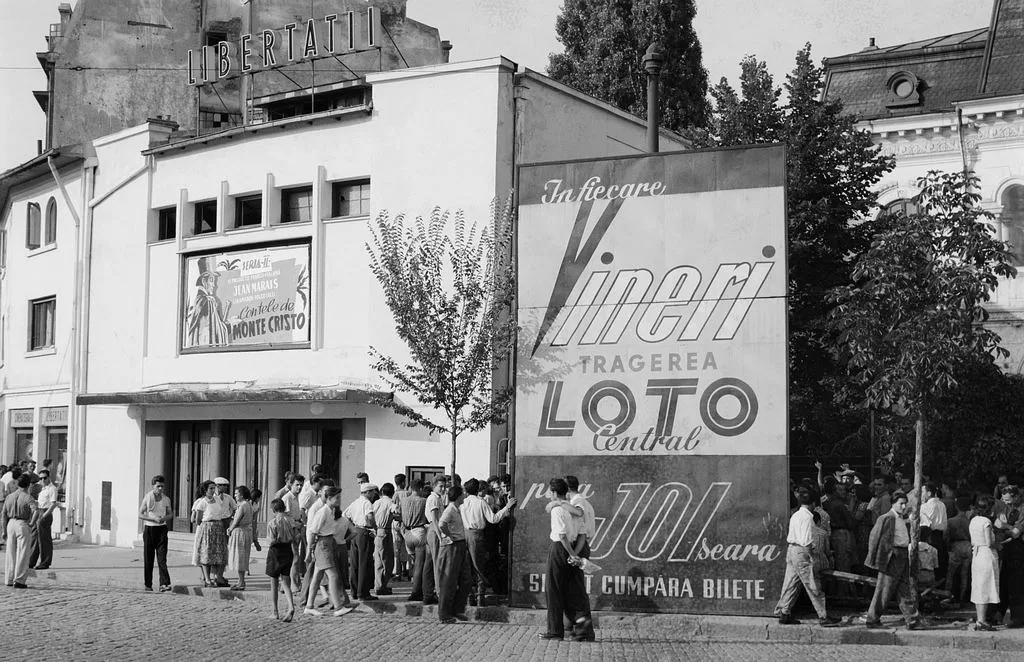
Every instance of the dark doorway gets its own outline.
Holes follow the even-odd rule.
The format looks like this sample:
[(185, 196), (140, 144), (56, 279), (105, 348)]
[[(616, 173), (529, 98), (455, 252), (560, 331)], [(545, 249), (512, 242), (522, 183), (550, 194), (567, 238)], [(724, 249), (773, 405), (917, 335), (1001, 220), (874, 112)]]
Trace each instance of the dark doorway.
[(320, 429), (321, 457), (320, 462), (323, 466), (326, 476), (338, 483), (341, 473), (342, 440), (343, 441), (341, 426), (338, 424), (325, 426)]

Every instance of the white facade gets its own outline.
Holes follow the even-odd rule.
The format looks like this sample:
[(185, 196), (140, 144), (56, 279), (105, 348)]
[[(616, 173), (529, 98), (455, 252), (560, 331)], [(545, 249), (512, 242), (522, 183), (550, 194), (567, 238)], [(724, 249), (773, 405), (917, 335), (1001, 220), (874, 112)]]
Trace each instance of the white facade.
[[(355, 472), (365, 470), (378, 485), (398, 474), (448, 466), (450, 441), (409, 426), (389, 410), (366, 400), (381, 387), (370, 366), (369, 346), (400, 357), (406, 352), (367, 264), (368, 221), (382, 211), (426, 216), (433, 207), (465, 211), (467, 218), (486, 221), (492, 198), (504, 198), (513, 187), (516, 163), (643, 152), (645, 125), (635, 118), (532, 73), (516, 74), (514, 62), (496, 58), (369, 75), (373, 103), (167, 143), (168, 125), (156, 121), (95, 141), (95, 181), (84, 223), (87, 254), (85, 312), (79, 415), (84, 460), (80, 534), (89, 542), (129, 546), (139, 537), (136, 509), (152, 475), (164, 473), (179, 517), (174, 530), (187, 530), (185, 519), (198, 481), (225, 474), (232, 481), (277, 490), (287, 468), (306, 473), (313, 462), (323, 462), (340, 478), (345, 500), (356, 497)], [(182, 345), (191, 281), (189, 265), (204, 255), (268, 246), (309, 246), (309, 340), (294, 346), (261, 346), (248, 351), (190, 351)], [(464, 477), (488, 475), (493, 467), (495, 442), (505, 433), (499, 428), (460, 437), (457, 469)], [(369, 206), (356, 214), (334, 216), (331, 199), (335, 184), (369, 181)], [(312, 187), (310, 221), (282, 223), (283, 190)], [(262, 213), (259, 225), (234, 228), (237, 198), (259, 194)], [(217, 231), (192, 236), (197, 202), (216, 201)], [(177, 225), (173, 238), (161, 240), (160, 210), (173, 210)], [(679, 138), (664, 133), (669, 150), (684, 147)]]

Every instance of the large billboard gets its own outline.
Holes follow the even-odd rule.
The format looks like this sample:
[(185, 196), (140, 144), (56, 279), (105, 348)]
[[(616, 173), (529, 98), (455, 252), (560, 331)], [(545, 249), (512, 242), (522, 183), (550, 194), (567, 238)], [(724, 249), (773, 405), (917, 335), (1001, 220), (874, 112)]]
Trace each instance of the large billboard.
[(518, 348), (515, 431), (516, 493), (520, 499), (513, 550), (512, 601), (519, 606), (542, 606), (550, 521), (544, 509), (549, 478), (576, 474), (597, 513), (598, 529), (591, 558), (603, 569), (587, 579), (594, 608), (635, 611), (752, 614), (771, 613), (782, 581), (788, 512), (787, 415), (785, 156), (781, 145), (521, 166), (519, 174), (518, 257), (520, 343)]
[(183, 352), (242, 350), (265, 348), (308, 347), (310, 340), (310, 244), (281, 245), (190, 256), (184, 259), (184, 299), (182, 307), (181, 344)]

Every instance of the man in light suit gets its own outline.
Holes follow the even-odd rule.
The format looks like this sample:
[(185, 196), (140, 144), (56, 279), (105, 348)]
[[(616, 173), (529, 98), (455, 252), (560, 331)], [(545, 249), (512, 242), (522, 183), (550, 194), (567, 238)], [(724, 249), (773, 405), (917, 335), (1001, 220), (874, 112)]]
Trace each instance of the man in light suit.
[(865, 565), (878, 572), (877, 584), (867, 613), (863, 620), (868, 627), (882, 627), (880, 619), (887, 602), (895, 590), (898, 596), (900, 610), (906, 621), (908, 629), (916, 629), (920, 627), (916, 596), (910, 587), (910, 535), (905, 517), (908, 501), (906, 493), (897, 490), (891, 497), (892, 506), (889, 512), (879, 517), (871, 531)]

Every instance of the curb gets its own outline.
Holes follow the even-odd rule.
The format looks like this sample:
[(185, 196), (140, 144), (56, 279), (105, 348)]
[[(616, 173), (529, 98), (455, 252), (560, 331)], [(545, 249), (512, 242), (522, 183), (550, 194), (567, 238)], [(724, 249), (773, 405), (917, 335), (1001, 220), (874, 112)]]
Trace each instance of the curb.
[[(1007, 636), (1007, 632), (976, 632), (963, 629), (955, 622), (932, 630), (908, 631), (903, 628), (899, 617), (891, 616), (891, 627), (871, 629), (852, 623), (856, 616), (847, 617), (841, 627), (823, 628), (811, 623), (784, 626), (769, 618), (707, 615), (665, 614), (644, 614), (602, 611), (593, 613), (594, 627), (609, 636), (628, 637), (666, 641), (773, 642), (813, 645), (878, 645), (1019, 652), (1024, 650), (1024, 632), (1019, 636)], [(466, 613), (473, 624), (509, 624), (544, 629), (546, 625), (546, 610), (495, 606), (468, 607)], [(50, 570), (41, 572), (30, 570), (29, 576), (48, 585), (121, 589), (142, 592), (137, 581), (97, 576), (91, 573), (60, 573)], [(384, 618), (392, 617), (438, 620), (437, 606), (403, 601), (399, 598), (360, 602), (356, 613)], [(270, 606), (271, 594), (265, 590), (245, 592), (175, 583), (170, 594), (213, 600), (239, 601)]]

